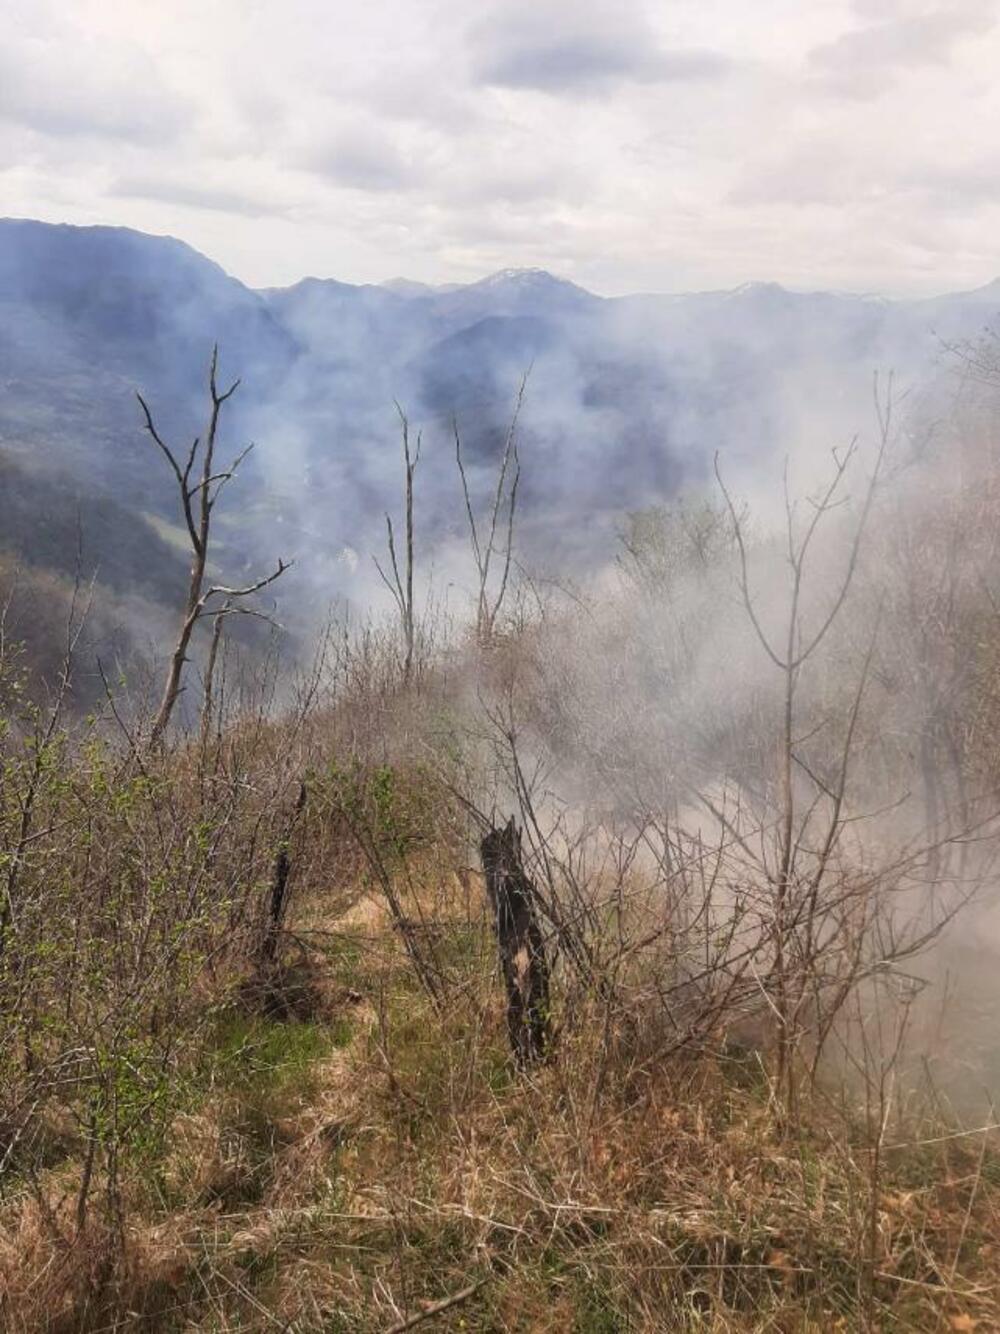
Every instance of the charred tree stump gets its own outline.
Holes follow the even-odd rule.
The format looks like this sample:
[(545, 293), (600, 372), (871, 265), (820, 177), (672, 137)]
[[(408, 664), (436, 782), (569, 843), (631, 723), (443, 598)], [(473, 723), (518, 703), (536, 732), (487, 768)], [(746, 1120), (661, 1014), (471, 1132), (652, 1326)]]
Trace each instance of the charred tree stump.
[(519, 1067), (524, 1068), (543, 1059), (549, 1047), (549, 975), (543, 940), (534, 906), (535, 889), (522, 864), (520, 835), (512, 818), (503, 829), (493, 828), (481, 841), (480, 850), (507, 996), (507, 1023), (513, 1054)]
[(307, 791), (305, 783), (301, 783), (296, 803), (277, 853), (271, 885), (268, 915), (261, 944), (261, 957), (265, 965), (272, 965), (276, 962), (278, 945), (287, 899), (287, 887), (291, 869), (290, 846), (292, 833), (306, 802)]

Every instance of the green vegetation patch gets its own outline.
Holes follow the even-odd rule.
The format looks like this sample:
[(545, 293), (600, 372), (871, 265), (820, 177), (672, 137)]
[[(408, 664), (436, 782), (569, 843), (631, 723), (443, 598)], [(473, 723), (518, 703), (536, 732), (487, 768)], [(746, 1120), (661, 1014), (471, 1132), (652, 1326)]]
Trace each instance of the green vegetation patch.
[(230, 1013), (218, 1021), (212, 1045), (212, 1073), (214, 1081), (231, 1088), (236, 1094), (279, 1097), (292, 1091), (306, 1095), (315, 1085), (314, 1066), (351, 1040), (351, 1026), (345, 1018), (339, 1018), (331, 1022), (286, 1022)]

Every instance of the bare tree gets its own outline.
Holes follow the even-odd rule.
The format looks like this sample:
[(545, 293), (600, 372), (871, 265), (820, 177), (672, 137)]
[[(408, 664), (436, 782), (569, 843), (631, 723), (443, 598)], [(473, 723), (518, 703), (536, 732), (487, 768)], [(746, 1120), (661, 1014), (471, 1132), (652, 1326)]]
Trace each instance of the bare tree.
[[(852, 582), (890, 435), (893, 398), (891, 380), (883, 403), (875, 380), (875, 400), (879, 426), (878, 451), (848, 549), (846, 566), (825, 615), (811, 632), (803, 627), (803, 583), (813, 541), (824, 518), (844, 503), (845, 477), (858, 449), (855, 440), (843, 452), (833, 450), (832, 478), (811, 503), (811, 515), (798, 534), (794, 507), (785, 481), (786, 556), (791, 582), (783, 639), (773, 640), (761, 624), (750, 585), (748, 554), (744, 534), (745, 522), (723, 480), (716, 455), (715, 474), (730, 515), (739, 558), (738, 584), (743, 606), (763, 651), (783, 676), (782, 729), (779, 749), (780, 791), (774, 859), (764, 869), (773, 894), (772, 926), (774, 958), (771, 973), (774, 1000), (769, 1000), (777, 1025), (776, 1086), (790, 1115), (795, 1116), (796, 1089), (792, 1062), (800, 1037), (800, 1015), (805, 1004), (807, 967), (796, 968), (788, 956), (790, 950), (811, 965), (815, 961), (821, 913), (821, 890), (841, 837), (849, 764), (874, 644), (870, 646), (848, 718), (838, 771), (830, 784), (818, 778), (802, 757), (797, 695), (803, 669), (815, 655), (841, 611)], [(794, 773), (803, 771), (818, 791), (800, 812)], [(829, 809), (825, 830), (807, 835), (819, 807), (825, 800)], [(812, 848), (812, 865), (807, 872), (797, 867), (805, 847)]]
[(414, 519), (413, 515), (414, 477), (420, 456), (422, 437), (418, 433), (415, 450), (411, 452), (408, 419), (397, 401), (395, 405), (401, 422), (405, 475), (404, 509), (405, 537), (405, 568), (401, 577), (391, 516), (386, 512), (387, 538), (392, 580), (375, 557), (376, 568), (393, 597), (399, 611), (404, 645), (404, 682), (409, 683), (412, 674), (415, 642), (414, 579)]
[[(211, 407), (205, 438), (195, 437), (182, 466), (176, 453), (165, 443), (156, 426), (150, 409), (142, 395), (137, 395), (149, 434), (168, 462), (178, 485), (183, 515), (192, 553), (188, 590), (175, 646), (172, 654), (162, 697), (151, 730), (151, 745), (161, 740), (183, 687), (182, 679), (192, 635), (200, 619), (230, 614), (234, 600), (247, 598), (277, 580), (291, 564), (279, 559), (276, 569), (269, 574), (244, 586), (206, 585), (206, 578), (213, 512), (223, 488), (233, 477), (254, 446), (248, 445), (227, 468), (215, 471), (215, 447), (222, 408), (240, 386), (239, 378), (221, 393), (217, 384), (218, 345), (213, 348), (210, 365), (209, 386)], [(225, 599), (222, 607), (214, 607), (211, 602), (216, 598)]]
[[(498, 617), (501, 611), (507, 591), (513, 552), (513, 537), (520, 469), (516, 440), (516, 433), (530, 369), (522, 377), (510, 424), (506, 432), (492, 505), (488, 518), (488, 531), (484, 538), (477, 523), (462, 455), (462, 445), (457, 419), (453, 421), (457, 464), (462, 484), (477, 579), (476, 632), (478, 644), (485, 647), (492, 642)], [(496, 560), (502, 562), (500, 576), (495, 592), (490, 590), (490, 576)]]

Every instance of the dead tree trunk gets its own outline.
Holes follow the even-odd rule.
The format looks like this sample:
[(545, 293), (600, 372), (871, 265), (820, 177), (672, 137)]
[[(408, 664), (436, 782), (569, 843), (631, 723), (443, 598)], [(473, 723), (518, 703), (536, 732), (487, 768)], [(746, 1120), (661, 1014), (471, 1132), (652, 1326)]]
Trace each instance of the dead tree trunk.
[(404, 684), (410, 684), (413, 668), (415, 640), (414, 577), (414, 476), (420, 457), (422, 439), (418, 433), (415, 452), (411, 452), (408, 420), (397, 401), (396, 408), (401, 422), (405, 473), (405, 572), (401, 575), (396, 549), (394, 528), (390, 514), (386, 514), (387, 537), (392, 577), (391, 581), (376, 557), (375, 564), (380, 576), (388, 588), (399, 610), (404, 649), (403, 672)]
[(518, 1066), (523, 1068), (544, 1059), (549, 1045), (549, 974), (542, 936), (534, 908), (534, 886), (523, 869), (519, 833), (512, 818), (503, 829), (492, 829), (481, 841), (480, 850), (507, 995), (507, 1022), (512, 1049)]
[[(488, 649), (493, 643), (496, 626), (507, 593), (513, 556), (515, 515), (520, 472), (516, 435), (528, 378), (527, 371), (522, 379), (513, 414), (505, 439), (498, 472), (496, 489), (488, 519), (488, 530), (481, 537), (463, 460), (461, 439), (457, 418), (453, 422), (457, 464), (462, 486), (478, 583), (477, 594), (476, 633), (479, 646)], [(491, 590), (491, 567), (494, 557), (503, 561), (496, 596)], [(502, 538), (497, 529), (503, 525), (503, 512), (506, 508), (506, 533)]]
[(300, 786), (296, 803), (277, 853), (271, 886), (268, 915), (261, 944), (261, 957), (266, 966), (276, 963), (278, 946), (287, 900), (288, 881), (291, 869), (290, 848), (291, 837), (306, 802), (307, 790), (304, 781)]

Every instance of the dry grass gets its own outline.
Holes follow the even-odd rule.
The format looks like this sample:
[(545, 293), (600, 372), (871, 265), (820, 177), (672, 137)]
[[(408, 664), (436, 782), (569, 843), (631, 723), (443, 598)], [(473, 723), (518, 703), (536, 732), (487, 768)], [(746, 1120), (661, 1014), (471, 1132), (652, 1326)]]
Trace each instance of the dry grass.
[[(842, 1330), (989, 1330), (1000, 1326), (996, 1239), (1000, 1222), (1000, 1150), (988, 1136), (961, 1136), (889, 1151), (874, 1203), (864, 1136), (818, 1106), (797, 1139), (776, 1137), (760, 1072), (708, 1055), (643, 1067), (628, 1033), (608, 1042), (599, 1014), (578, 1013), (552, 1064), (530, 1076), (517, 1075), (509, 1064), (486, 924), (473, 895), (440, 924), (454, 982), (447, 1005), (438, 1011), (418, 987), (378, 902), (359, 895), (345, 916), (329, 919), (319, 898), (302, 904), (292, 934), (285, 974), (312, 1009), (262, 1018), (243, 995), (206, 1028), (188, 1107), (174, 1117), (163, 1156), (128, 1179), (123, 1262), (109, 1269), (113, 1240), (97, 1222), (72, 1236), (72, 1152), (5, 1205), (0, 1220), (0, 1273), (5, 1330), (24, 1331), (147, 1329), (187, 1331), (383, 1331), (468, 1288), (467, 1297), (427, 1319), (434, 1328), (473, 1331)], [(873, 1204), (877, 1251), (866, 1249)]]

